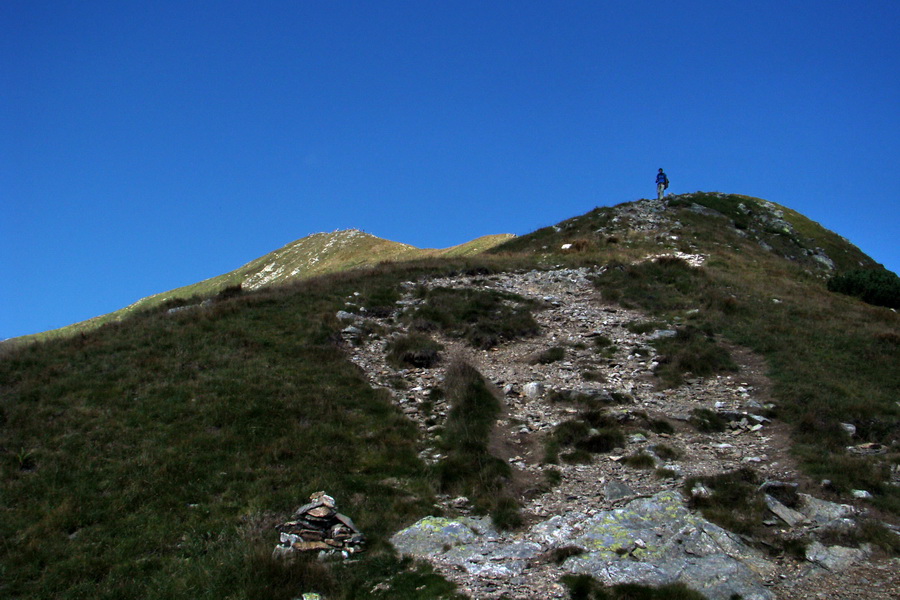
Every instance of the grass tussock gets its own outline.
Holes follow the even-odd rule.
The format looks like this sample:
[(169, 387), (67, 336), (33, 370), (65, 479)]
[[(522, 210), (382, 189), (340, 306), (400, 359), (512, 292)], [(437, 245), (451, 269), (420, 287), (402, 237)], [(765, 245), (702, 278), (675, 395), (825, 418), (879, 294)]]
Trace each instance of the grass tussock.
[(705, 596), (688, 588), (682, 584), (670, 584), (659, 586), (652, 586), (637, 584), (621, 584), (613, 586), (605, 586), (595, 579), (588, 575), (566, 575), (561, 578), (561, 582), (567, 587), (571, 600), (705, 600)]
[(690, 419), (690, 423), (699, 431), (705, 433), (717, 433), (725, 431), (727, 427), (727, 420), (713, 410), (704, 408), (698, 408), (693, 410)]
[(545, 442), (545, 463), (557, 463), (560, 459), (568, 463), (591, 463), (593, 454), (606, 453), (625, 445), (625, 436), (617, 421), (602, 411), (593, 410), (583, 412), (576, 418), (559, 424)]
[[(699, 509), (707, 519), (733, 532), (750, 536), (759, 535), (764, 527), (762, 522), (767, 514), (767, 508), (759, 490), (760, 480), (756, 472), (747, 467), (736, 471), (709, 477), (693, 477), (686, 480), (684, 488), (688, 496), (690, 508)], [(700, 483), (713, 493), (707, 496), (691, 493)]]
[(450, 336), (464, 339), (474, 348), (487, 349), (508, 341), (535, 335), (541, 330), (530, 312), (539, 306), (537, 302), (513, 294), (490, 290), (440, 288), (422, 291), (423, 304), (407, 315), (407, 319), (415, 329), (422, 331), (439, 330)]
[(431, 368), (439, 361), (439, 353), (443, 350), (443, 346), (426, 335), (415, 332), (392, 339), (387, 346), (387, 359), (389, 363), (397, 367)]
[(534, 355), (529, 361), (532, 364), (540, 364), (544, 365), (563, 360), (565, 358), (566, 354), (565, 348), (558, 346), (553, 346)]
[(451, 405), (442, 436), (442, 446), (446, 456), (437, 466), (436, 470), (440, 489), (448, 493), (463, 494), (470, 498), (478, 511), (490, 513), (496, 525), (505, 528), (514, 528), (522, 524), (518, 503), (505, 493), (511, 474), (511, 469), (506, 462), (492, 455), (488, 448), (491, 432), (500, 413), (500, 403), (476, 368), (460, 360), (456, 360), (448, 368), (445, 380), (445, 394)]
[(639, 469), (656, 469), (656, 461), (652, 455), (642, 451), (630, 455), (623, 458), (622, 462), (628, 466)]
[(712, 336), (704, 333), (694, 326), (678, 329), (675, 336), (661, 338), (652, 342), (654, 346), (660, 353), (655, 373), (666, 387), (676, 387), (689, 377), (705, 377), (722, 372), (732, 372), (737, 370), (737, 365), (732, 359), (729, 352), (715, 341)]

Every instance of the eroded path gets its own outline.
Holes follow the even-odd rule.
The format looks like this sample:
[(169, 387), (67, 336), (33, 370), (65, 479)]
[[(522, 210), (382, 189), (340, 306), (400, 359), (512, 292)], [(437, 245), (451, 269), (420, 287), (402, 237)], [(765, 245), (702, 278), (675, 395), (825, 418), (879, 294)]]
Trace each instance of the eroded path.
[[(590, 270), (584, 268), (434, 279), (416, 283), (434, 287), (495, 289), (542, 301), (548, 307), (534, 314), (541, 327), (541, 335), (483, 351), (474, 350), (453, 339), (438, 338), (445, 348), (444, 356), (462, 356), (496, 386), (506, 405), (493, 449), (516, 469), (523, 510), (530, 525), (574, 512), (587, 518), (667, 490), (680, 490), (686, 477), (717, 474), (749, 465), (768, 481), (796, 481), (797, 474), (789, 456), (785, 426), (761, 417), (771, 399), (760, 359), (738, 348), (731, 351), (740, 368), (736, 373), (691, 380), (674, 389), (658, 390), (653, 372), (658, 357), (649, 342), (666, 330), (637, 334), (626, 327), (629, 323), (649, 321), (645, 314), (605, 303), (589, 280)], [(546, 557), (547, 543), (531, 529), (517, 533), (490, 533), (522, 550), (521, 556), (508, 556), (509, 570), (502, 559), (491, 558), (484, 568), (461, 563), (458, 556), (434, 556), (431, 561), (445, 576), (474, 598), (567, 597), (557, 580), (565, 571)], [(380, 338), (367, 337), (357, 345), (347, 344), (353, 361), (363, 369), (373, 386), (387, 387), (404, 413), (420, 425), (427, 445), (421, 453), (427, 462), (441, 459), (432, 441), (450, 407), (430, 395), (430, 390), (443, 382), (445, 360), (430, 369), (396, 369), (385, 361), (386, 335)], [(545, 464), (545, 441), (555, 427), (582, 412), (585, 398), (602, 400), (606, 410), (622, 422), (641, 428), (611, 453), (596, 454), (589, 464)], [(778, 589), (808, 566), (788, 559), (770, 561), (759, 573), (761, 584), (771, 591), (760, 592), (760, 598), (774, 598)], [(730, 426), (720, 433), (701, 433), (687, 421), (697, 407), (728, 415)], [(624, 457), (643, 452), (655, 457), (654, 469), (629, 467)], [(545, 365), (532, 359), (552, 346), (565, 348), (565, 358)], [(447, 513), (467, 515), (469, 508), (465, 498), (442, 498)], [(672, 427), (658, 433), (638, 425), (664, 419)], [(385, 332), (404, 331), (396, 319), (378, 321)], [(612, 350), (597, 352), (596, 339), (609, 338)], [(549, 491), (545, 481), (548, 468), (559, 473)], [(401, 307), (414, 307), (416, 302), (411, 293), (401, 301)], [(344, 332), (348, 340), (358, 334), (353, 325)], [(777, 519), (772, 519), (772, 527), (785, 526)], [(668, 476), (659, 476), (658, 468), (667, 469)]]

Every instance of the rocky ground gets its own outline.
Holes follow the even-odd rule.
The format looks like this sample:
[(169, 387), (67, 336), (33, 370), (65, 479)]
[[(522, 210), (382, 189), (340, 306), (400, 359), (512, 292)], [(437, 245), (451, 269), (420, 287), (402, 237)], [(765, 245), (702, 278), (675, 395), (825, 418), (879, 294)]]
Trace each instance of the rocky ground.
[[(653, 372), (657, 358), (650, 339), (670, 334), (666, 327), (637, 335), (625, 325), (648, 320), (645, 315), (604, 302), (590, 282), (590, 269), (561, 269), (552, 271), (434, 279), (416, 284), (449, 287), (475, 287), (506, 291), (543, 301), (547, 308), (534, 314), (541, 327), (541, 335), (483, 351), (473, 350), (454, 339), (439, 338), (445, 359), (430, 369), (395, 369), (385, 361), (385, 346), (390, 335), (360, 336), (361, 330), (403, 331), (396, 319), (370, 319), (341, 313), (348, 325), (344, 333), (352, 360), (363, 369), (373, 386), (388, 388), (402, 411), (419, 425), (426, 443), (421, 455), (428, 461), (441, 460), (433, 440), (449, 407), (428, 395), (442, 380), (447, 357), (460, 356), (478, 369), (504, 399), (504, 411), (491, 449), (514, 467), (528, 525), (522, 532), (500, 533), (481, 523), (468, 522), (468, 543), (480, 547), (483, 560), (447, 552), (447, 544), (424, 556), (472, 598), (566, 598), (566, 592), (557, 582), (565, 572), (591, 572), (578, 557), (556, 562), (550, 552), (566, 545), (589, 529), (591, 520), (617, 514), (668, 491), (679, 495), (686, 477), (718, 474), (751, 465), (765, 480), (796, 483), (802, 480), (789, 456), (787, 427), (763, 416), (772, 400), (761, 360), (743, 349), (730, 348), (741, 369), (734, 373), (692, 380), (674, 389), (659, 390)], [(744, 598), (899, 598), (898, 563), (884, 560), (848, 567), (868, 554), (861, 552), (837, 559), (826, 547), (820, 560), (805, 561), (788, 557), (770, 558), (750, 549), (735, 552), (751, 561), (754, 581)], [(624, 447), (594, 457), (590, 464), (545, 464), (544, 441), (554, 427), (578, 414), (584, 406), (559, 396), (600, 398), (622, 423), (664, 419), (674, 427), (668, 434), (646, 430), (628, 435)], [(724, 433), (701, 433), (687, 421), (695, 408), (706, 408), (726, 416), (731, 423)], [(782, 530), (813, 528), (822, 523), (808, 516), (773, 516), (768, 525)], [(622, 459), (642, 451), (654, 457), (656, 467), (668, 469), (670, 475), (661, 477), (655, 468), (633, 468)], [(467, 516), (470, 508), (465, 498), (442, 498), (443, 514)], [(532, 360), (538, 353), (556, 345), (566, 348), (564, 359), (543, 365)], [(569, 517), (570, 538), (547, 538), (548, 523)], [(836, 518), (853, 518), (858, 509), (826, 503)], [(598, 353), (595, 342), (600, 335), (610, 339), (615, 349)], [(547, 491), (545, 471), (552, 468), (559, 472), (558, 482)], [(411, 293), (400, 302), (400, 311), (417, 303)], [(673, 449), (678, 458), (664, 460), (660, 448)], [(694, 528), (717, 537), (707, 525), (694, 521)], [(637, 539), (631, 550), (638, 559), (644, 539)], [(734, 535), (723, 543), (742, 543)], [(719, 545), (709, 556), (724, 552)]]

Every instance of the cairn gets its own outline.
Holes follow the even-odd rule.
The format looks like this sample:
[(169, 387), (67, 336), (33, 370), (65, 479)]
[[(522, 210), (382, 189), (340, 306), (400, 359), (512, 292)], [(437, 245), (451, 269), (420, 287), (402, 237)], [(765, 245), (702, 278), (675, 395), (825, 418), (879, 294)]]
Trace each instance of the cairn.
[(334, 498), (321, 491), (311, 495), (309, 503), (299, 508), (294, 514), (294, 520), (276, 526), (276, 530), (280, 532), (280, 542), (276, 547), (273, 555), (277, 557), (290, 557), (295, 552), (320, 551), (320, 558), (339, 554), (345, 559), (351, 555), (363, 551), (365, 536), (356, 527), (351, 519), (337, 511)]

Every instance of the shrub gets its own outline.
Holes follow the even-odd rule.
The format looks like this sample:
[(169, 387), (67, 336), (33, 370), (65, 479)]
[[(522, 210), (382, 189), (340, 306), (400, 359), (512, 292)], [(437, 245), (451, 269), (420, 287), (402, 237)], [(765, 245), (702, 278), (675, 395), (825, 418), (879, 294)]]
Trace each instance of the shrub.
[(491, 511), (491, 518), (495, 526), (506, 530), (518, 528), (522, 526), (524, 522), (518, 502), (513, 498), (506, 496), (499, 499)]
[(900, 277), (888, 270), (864, 269), (857, 269), (834, 276), (827, 282), (827, 288), (831, 291), (857, 297), (869, 304), (891, 308), (900, 308)]
[(553, 549), (549, 554), (549, 560), (557, 565), (561, 565), (567, 559), (573, 556), (578, 556), (584, 553), (585, 550), (576, 546), (564, 546)]
[[(592, 459), (592, 454), (609, 452), (618, 447), (624, 446), (625, 438), (615, 419), (601, 411), (594, 410), (581, 413), (578, 418), (560, 423), (548, 438), (545, 444), (546, 462), (554, 462), (559, 458), (568, 463), (589, 463)], [(568, 447), (572, 450), (560, 456), (559, 452), (562, 447)]]
[(555, 486), (562, 482), (562, 476), (561, 472), (557, 469), (553, 468), (548, 468), (543, 471), (545, 481), (550, 487)]
[(677, 479), (679, 475), (677, 471), (669, 468), (657, 468), (655, 472), (655, 477), (662, 479)]
[(581, 373), (582, 378), (586, 381), (590, 381), (604, 383), (606, 379), (602, 372), (594, 370), (586, 370)]
[(667, 327), (666, 323), (658, 321), (633, 321), (625, 324), (625, 328), (629, 331), (636, 334), (646, 334), (657, 330), (666, 328)]
[(592, 453), (604, 453), (612, 451), (615, 448), (624, 446), (625, 440), (624, 434), (617, 429), (608, 428), (600, 430), (597, 434), (591, 435), (575, 443), (575, 448)]
[(561, 459), (568, 464), (590, 464), (592, 461), (592, 454), (585, 450), (577, 449), (561, 455)]
[(228, 286), (218, 292), (216, 296), (218, 299), (223, 300), (235, 297), (240, 295), (244, 292), (240, 283), (235, 285)]
[(652, 432), (658, 433), (669, 434), (673, 434), (675, 430), (674, 429), (670, 422), (664, 419), (651, 419), (649, 423), (650, 428)]
[(683, 454), (680, 450), (664, 444), (656, 444), (651, 448), (654, 453), (662, 459), (667, 461), (679, 459)]

